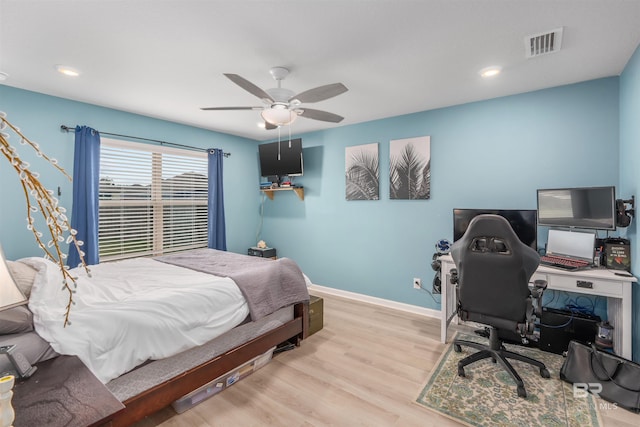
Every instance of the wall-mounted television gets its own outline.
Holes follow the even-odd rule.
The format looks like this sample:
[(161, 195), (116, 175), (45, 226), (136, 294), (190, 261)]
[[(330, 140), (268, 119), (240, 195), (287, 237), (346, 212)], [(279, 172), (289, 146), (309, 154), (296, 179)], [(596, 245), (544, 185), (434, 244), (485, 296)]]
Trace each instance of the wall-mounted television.
[(581, 187), (577, 188), (537, 189), (538, 219), (538, 224), (542, 226), (612, 230), (616, 230), (615, 186), (607, 186), (603, 187)]
[(496, 209), (453, 209), (453, 237), (454, 241), (459, 240), (465, 233), (471, 220), (475, 217), (482, 214), (490, 214), (499, 215), (507, 219), (518, 238), (524, 243), (537, 251), (537, 231), (536, 210)]
[(298, 176), (303, 174), (302, 138), (294, 139), (262, 144), (258, 146), (259, 151), (260, 173), (262, 177), (275, 176), (281, 177), (286, 176)]

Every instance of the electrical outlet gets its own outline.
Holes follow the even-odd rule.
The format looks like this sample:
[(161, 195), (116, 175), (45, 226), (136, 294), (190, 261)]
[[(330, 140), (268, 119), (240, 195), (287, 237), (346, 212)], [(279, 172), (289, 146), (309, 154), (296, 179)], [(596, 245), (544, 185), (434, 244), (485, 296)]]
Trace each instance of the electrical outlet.
[(413, 281), (413, 288), (416, 289), (421, 289), (421, 279), (419, 278), (414, 278)]

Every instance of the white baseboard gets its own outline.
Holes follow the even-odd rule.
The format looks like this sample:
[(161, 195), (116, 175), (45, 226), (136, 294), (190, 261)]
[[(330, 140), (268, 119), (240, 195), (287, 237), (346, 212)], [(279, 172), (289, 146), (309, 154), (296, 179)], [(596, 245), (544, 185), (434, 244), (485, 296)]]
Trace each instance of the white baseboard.
[(315, 289), (319, 292), (327, 294), (363, 302), (388, 308), (428, 317), (440, 319), (441, 317), (441, 311), (398, 302), (348, 291), (347, 291), (314, 284), (308, 287), (311, 294)]

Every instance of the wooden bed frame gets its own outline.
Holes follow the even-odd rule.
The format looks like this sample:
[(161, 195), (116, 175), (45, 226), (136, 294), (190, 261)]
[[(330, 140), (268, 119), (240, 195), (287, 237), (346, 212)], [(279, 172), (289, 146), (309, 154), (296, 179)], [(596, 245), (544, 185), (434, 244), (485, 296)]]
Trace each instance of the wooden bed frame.
[(169, 405), (174, 401), (232, 370), (242, 364), (264, 353), (275, 346), (287, 340), (294, 339), (297, 346), (308, 336), (309, 320), (309, 303), (299, 303), (294, 306), (294, 318), (286, 323), (250, 341), (232, 349), (202, 364), (123, 402), (125, 408), (115, 413), (111, 419), (102, 420), (98, 425), (109, 425), (115, 427), (121, 427), (128, 426)]

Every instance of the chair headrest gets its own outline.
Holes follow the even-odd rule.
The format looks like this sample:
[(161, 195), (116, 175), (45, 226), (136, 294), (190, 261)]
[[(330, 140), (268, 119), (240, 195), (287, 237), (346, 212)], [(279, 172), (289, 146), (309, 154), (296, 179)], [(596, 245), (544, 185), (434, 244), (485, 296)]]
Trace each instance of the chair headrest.
[(475, 216), (470, 223), (464, 235), (460, 240), (460, 246), (464, 247), (473, 252), (494, 252), (504, 254), (509, 254), (515, 251), (517, 252), (521, 246), (525, 246), (519, 239), (513, 230), (509, 222), (503, 216), (489, 214)]

